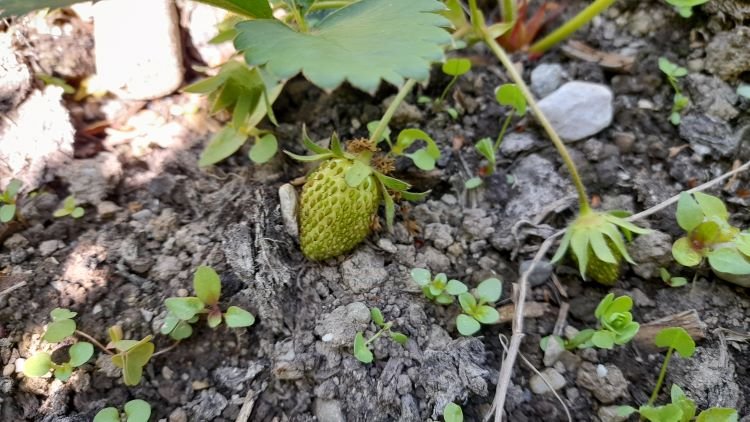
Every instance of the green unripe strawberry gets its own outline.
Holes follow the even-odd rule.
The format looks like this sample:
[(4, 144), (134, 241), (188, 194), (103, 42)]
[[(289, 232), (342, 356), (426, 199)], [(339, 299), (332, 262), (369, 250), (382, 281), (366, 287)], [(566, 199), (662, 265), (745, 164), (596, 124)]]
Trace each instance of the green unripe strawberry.
[(299, 219), (301, 248), (305, 256), (312, 260), (324, 260), (348, 252), (365, 239), (370, 234), (372, 219), (377, 211), (380, 198), (377, 182), (374, 175), (370, 175), (355, 187), (349, 186), (344, 178), (348, 170), (354, 165), (354, 161), (348, 158), (328, 158), (317, 169), (309, 175), (303, 189), (300, 201)]

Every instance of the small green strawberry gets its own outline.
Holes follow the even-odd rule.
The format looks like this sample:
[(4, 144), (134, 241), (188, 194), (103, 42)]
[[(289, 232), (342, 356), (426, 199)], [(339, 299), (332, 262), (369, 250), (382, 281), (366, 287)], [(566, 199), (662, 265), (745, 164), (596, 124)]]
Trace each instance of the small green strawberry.
[(586, 208), (580, 215), (567, 229), (560, 246), (552, 260), (553, 263), (559, 262), (570, 248), (570, 255), (572, 259), (578, 266), (580, 272), (584, 279), (590, 278), (604, 285), (614, 285), (619, 278), (623, 258), (631, 264), (635, 264), (627, 251), (621, 230), (625, 230), (628, 235), (632, 233), (644, 234), (649, 232), (613, 214), (597, 212)]

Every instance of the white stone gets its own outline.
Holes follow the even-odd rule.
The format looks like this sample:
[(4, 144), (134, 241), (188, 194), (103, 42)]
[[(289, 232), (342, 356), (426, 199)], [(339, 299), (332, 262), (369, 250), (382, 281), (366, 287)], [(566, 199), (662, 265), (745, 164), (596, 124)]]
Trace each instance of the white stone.
[(539, 107), (548, 119), (555, 130), (564, 141), (576, 141), (592, 136), (606, 128), (612, 123), (613, 115), (613, 93), (608, 87), (599, 84), (577, 81), (567, 83), (539, 102)]
[(290, 184), (284, 184), (279, 189), (279, 195), (281, 215), (286, 230), (289, 235), (295, 238), (299, 238), (299, 231), (297, 219), (298, 199), (298, 195), (296, 189)]

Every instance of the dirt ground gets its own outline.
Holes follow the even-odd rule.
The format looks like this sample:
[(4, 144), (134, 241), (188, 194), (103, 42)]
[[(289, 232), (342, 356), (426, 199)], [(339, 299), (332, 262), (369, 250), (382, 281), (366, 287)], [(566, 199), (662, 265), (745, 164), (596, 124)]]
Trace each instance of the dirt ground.
[[(108, 97), (77, 102), (65, 95), (64, 103), (76, 132), (66, 157), (50, 160), (35, 186), (26, 188), (20, 208), (26, 224), (0, 225), (0, 292), (21, 285), (0, 297), (0, 421), (90, 421), (99, 409), (139, 397), (153, 405), (153, 421), (235, 421), (243, 405), (252, 407), (251, 421), (438, 421), (446, 402), (461, 403), (468, 421), (480, 421), (490, 408), (504, 349), (498, 336), (511, 336), (508, 322), (485, 328), (475, 337), (459, 336), (454, 321), (459, 309), (430, 303), (408, 276), (411, 268), (424, 267), (475, 286), (490, 275), (505, 281), (500, 307), (508, 305), (521, 263), (531, 258), (541, 242), (571, 219), (575, 210), (574, 190), (554, 149), (531, 118), (517, 121), (502, 147), (497, 171), (479, 190), (467, 191), (462, 185), (481, 165), (472, 143), (497, 135), (506, 111), (494, 101), (494, 89), (509, 79), (485, 49), (476, 45), (458, 53), (473, 60), (474, 70), (460, 79), (449, 102), (460, 112), (456, 120), (417, 101), (419, 95), (437, 97), (449, 80), (436, 68), (428, 85), (420, 88), (396, 114), (392, 130), (418, 126), (436, 139), (443, 153), (435, 171), (421, 175), (405, 162), (397, 165), (398, 175), (431, 195), (422, 203), (401, 205), (393, 234), (381, 230), (350, 254), (322, 263), (307, 262), (282, 223), (278, 187), (311, 169), (280, 154), (265, 166), (251, 165), (246, 150), (204, 171), (196, 165), (201, 149), (219, 123), (204, 114), (205, 99), (182, 92), (147, 102)], [(687, 21), (662, 2), (620, 1), (574, 37), (595, 49), (634, 58), (631, 67), (601, 65), (557, 49), (532, 62), (517, 54), (527, 80), (538, 66), (553, 66), (552, 91), (566, 81), (588, 81), (608, 86), (614, 94), (614, 121), (597, 135), (567, 145), (599, 207), (638, 212), (730, 170), (736, 162), (750, 161), (750, 101), (733, 94), (739, 81), (749, 81), (747, 11), (718, 0)], [(570, 353), (546, 370), (539, 340), (555, 331), (593, 327), (595, 306), (608, 291), (633, 296), (635, 320), (644, 323), (692, 309), (704, 325), (694, 358), (672, 360), (666, 384), (678, 383), (700, 408), (726, 406), (750, 415), (750, 336), (750, 298), (746, 290), (703, 273), (685, 287), (671, 289), (657, 276), (660, 266), (690, 278), (693, 272), (672, 264), (671, 244), (680, 234), (672, 206), (641, 223), (655, 230), (629, 246), (641, 267), (627, 270), (614, 289), (583, 282), (572, 267), (544, 265), (533, 280), (529, 299), (540, 312), (527, 318), (522, 354), (535, 367), (561, 376), (555, 388), (576, 421), (617, 421), (611, 406), (646, 403), (664, 355), (637, 341), (613, 350), (586, 350)], [(79, 328), (105, 341), (107, 326), (122, 325), (127, 339), (156, 334), (166, 314), (164, 298), (186, 294), (198, 265), (211, 265), (222, 276), (222, 302), (250, 309), (259, 319), (253, 327), (238, 330), (198, 328), (191, 339), (149, 363), (139, 386), (127, 388), (104, 356), (90, 361), (67, 382), (25, 377), (16, 368), (34, 351), (45, 347), (40, 339), (53, 307), (76, 310)], [(335, 129), (343, 140), (367, 135), (366, 123), (378, 119), (396, 89), (383, 86), (374, 97), (347, 86), (328, 94), (295, 77), (273, 107), (280, 125), (274, 129), (282, 148), (303, 154), (300, 136), (303, 124), (313, 139), (326, 139)], [(67, 28), (58, 39), (46, 41), (18, 22), (29, 43), (14, 43), (17, 54), (74, 84), (92, 71), (91, 28), (71, 15), (58, 16), (48, 24)], [(534, 371), (519, 361), (506, 403), (507, 421), (567, 421), (562, 405), (552, 394), (533, 392)], [(366, 366), (353, 357), (350, 346), (356, 330), (376, 331), (366, 308), (375, 306), (410, 339), (405, 348), (387, 340), (375, 342), (375, 363)], [(656, 65), (663, 55), (691, 70), (682, 83), (693, 100), (678, 128), (668, 122), (673, 92)], [(734, 222), (746, 228), (750, 223), (747, 173), (710, 191), (728, 202)], [(68, 192), (83, 200), (86, 213), (81, 220), (51, 216)], [(54, 89), (32, 81), (25, 95), (54, 95)], [(59, 39), (67, 40), (65, 55), (74, 65), (50, 57), (60, 49)], [(566, 17), (584, 6), (575, 1), (563, 11)], [(156, 335), (157, 349), (171, 344), (165, 336)], [(188, 46), (185, 62), (200, 63)], [(14, 99), (1, 111), (10, 113), (20, 103)], [(101, 120), (108, 120), (109, 131), (95, 129)]]

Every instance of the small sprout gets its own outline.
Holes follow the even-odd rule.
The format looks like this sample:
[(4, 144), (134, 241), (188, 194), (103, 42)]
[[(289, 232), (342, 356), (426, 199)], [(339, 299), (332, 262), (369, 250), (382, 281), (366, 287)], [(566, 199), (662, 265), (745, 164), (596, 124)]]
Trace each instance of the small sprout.
[(59, 218), (67, 216), (70, 216), (75, 219), (81, 218), (85, 214), (83, 207), (77, 206), (77, 202), (74, 196), (70, 194), (63, 202), (62, 207), (56, 210), (53, 215), (55, 218)]
[(463, 414), (462, 410), (460, 406), (456, 404), (451, 402), (446, 405), (443, 410), (443, 417), (445, 422), (463, 422)]
[[(670, 122), (675, 125), (679, 125), (681, 121), (681, 112), (690, 104), (688, 97), (683, 95), (677, 79), (685, 76), (688, 74), (688, 70), (671, 62), (666, 57), (661, 57), (659, 60), (659, 68), (666, 76), (675, 93), (672, 109), (670, 115)], [(667, 0), (670, 1), (682, 1), (680, 0)]]
[(471, 190), (471, 189), (475, 189), (481, 186), (483, 183), (482, 179), (479, 177), (472, 177), (464, 182), (464, 184), (465, 188)]
[(391, 339), (402, 346), (405, 346), (408, 341), (408, 336), (400, 332), (391, 330), (393, 322), (386, 322), (380, 309), (374, 307), (370, 309), (371, 319), (380, 330), (369, 339), (365, 339), (364, 335), (361, 331), (356, 333), (353, 345), (353, 354), (361, 363), (370, 363), (374, 361), (374, 356), (369, 346), (372, 343), (383, 334), (387, 334)]
[(437, 274), (433, 279), (428, 269), (416, 268), (411, 271), (411, 278), (421, 287), (424, 294), (427, 298), (441, 304), (446, 305), (453, 303), (454, 297), (469, 291), (465, 284), (455, 279), (448, 280), (444, 273)]
[[(124, 407), (125, 415), (127, 418), (127, 422), (148, 422), (152, 410), (150, 404), (143, 400), (137, 399), (126, 403)], [(121, 422), (121, 416), (118, 410), (114, 407), (108, 407), (99, 411), (96, 415), (93, 422)]]
[(710, 0), (666, 0), (669, 4), (673, 6), (680, 15), (684, 18), (688, 18), (692, 17), (693, 13), (693, 7), (706, 3)]
[(628, 417), (635, 413), (639, 414), (643, 420), (654, 422), (679, 422), (683, 421), (710, 422), (737, 422), (738, 415), (736, 410), (729, 408), (711, 408), (703, 411), (695, 418), (697, 410), (696, 404), (692, 399), (688, 398), (682, 389), (677, 385), (673, 383), (670, 394), (671, 402), (672, 403), (660, 406), (654, 406), (651, 404), (644, 405), (637, 409), (630, 406), (620, 406), (617, 410), (618, 415), (624, 417)]
[(17, 206), (17, 199), (18, 193), (22, 185), (21, 181), (17, 179), (12, 179), (8, 184), (5, 189), (0, 195), (0, 218), (0, 222), (4, 223), (8, 223), (16, 216)]
[[(411, 159), (418, 168), (425, 171), (434, 170), (436, 162), (440, 157), (440, 151), (436, 143), (428, 134), (421, 130), (420, 129), (405, 129), (400, 132), (394, 145), (391, 151), (395, 156), (405, 156)], [(404, 152), (411, 147), (416, 141), (421, 141), (425, 142), (426, 146), (411, 153)]]
[(88, 362), (93, 354), (94, 349), (92, 344), (85, 342), (78, 342), (68, 349), (69, 360), (60, 364), (53, 362), (50, 354), (43, 352), (37, 353), (28, 359), (24, 364), (23, 373), (28, 377), (40, 377), (47, 374), (52, 370), (56, 378), (64, 382), (68, 380), (72, 374), (73, 369), (81, 366)]
[(659, 347), (664, 347), (675, 351), (684, 358), (690, 357), (694, 354), (696, 346), (694, 341), (683, 327), (669, 327), (661, 330), (655, 337), (655, 344)]
[(150, 360), (154, 352), (155, 347), (152, 341), (153, 336), (150, 335), (139, 341), (133, 340), (121, 340), (115, 343), (114, 346), (118, 353), (113, 355), (111, 359), (114, 365), (122, 370), (124, 385), (135, 386), (140, 382), (142, 376), (143, 368)]
[[(452, 77), (450, 83), (446, 86), (441, 95), (435, 103), (435, 107), (439, 109), (450, 91), (455, 85), (459, 77), (470, 71), (472, 66), (470, 60), (463, 58), (450, 58), (442, 66), (442, 71), (447, 75)], [(454, 115), (449, 112), (454, 120), (457, 118), (457, 111), (453, 110), (456, 114), (456, 118), (452, 116)]]
[(681, 287), (686, 285), (688, 281), (685, 277), (674, 277), (670, 274), (668, 270), (664, 268), (660, 268), (660, 277), (665, 283), (671, 287)]
[(500, 297), (502, 293), (502, 282), (494, 277), (483, 281), (472, 293), (463, 293), (459, 295), (459, 300), (463, 313), (457, 316), (456, 321), (457, 328), (460, 333), (465, 336), (471, 336), (480, 330), (482, 324), (496, 324), (499, 320), (500, 316), (496, 309), (492, 306), (486, 305), (496, 302)]
[(76, 331), (76, 324), (73, 319), (78, 313), (60, 308), (56, 308), (50, 312), (52, 319), (52, 323), (48, 324), (47, 329), (42, 338), (44, 340), (51, 343), (57, 343), (70, 336)]

